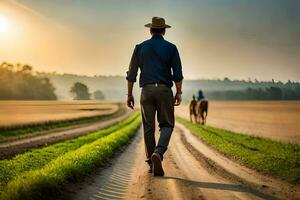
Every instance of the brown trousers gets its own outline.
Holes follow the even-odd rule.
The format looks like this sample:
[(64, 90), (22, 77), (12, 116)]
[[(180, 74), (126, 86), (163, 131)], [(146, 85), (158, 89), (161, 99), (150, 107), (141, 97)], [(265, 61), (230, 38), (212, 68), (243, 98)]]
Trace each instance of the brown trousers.
[[(173, 93), (171, 89), (172, 88), (164, 87), (147, 86), (142, 88), (140, 103), (141, 103), (141, 110), (143, 123), (144, 135), (145, 147), (147, 159), (148, 164), (151, 164), (150, 157), (155, 152), (160, 154), (162, 159), (168, 146), (174, 126), (174, 100)], [(157, 115), (157, 119), (159, 124), (159, 130), (160, 134), (159, 139), (157, 145), (155, 139), (155, 115)]]

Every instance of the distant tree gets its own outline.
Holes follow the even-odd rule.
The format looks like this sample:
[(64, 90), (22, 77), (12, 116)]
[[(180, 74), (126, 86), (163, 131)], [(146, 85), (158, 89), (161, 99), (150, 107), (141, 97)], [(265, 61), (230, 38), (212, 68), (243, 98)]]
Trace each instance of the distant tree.
[(274, 99), (278, 100), (282, 99), (282, 90), (278, 87), (269, 87), (271, 88), (266, 88), (266, 90), (269, 94), (270, 95), (270, 99)]
[(88, 87), (84, 84), (79, 82), (76, 82), (71, 88), (70, 93), (75, 97), (72, 99), (77, 100), (90, 100), (90, 95)]
[(55, 89), (49, 79), (42, 76), (38, 76), (33, 73), (33, 69), (31, 66), (27, 65), (16, 64), (16, 65), (4, 62), (0, 66), (0, 99), (22, 100), (26, 99), (27, 100), (56, 100), (57, 98), (55, 93)]
[(104, 100), (105, 98), (105, 96), (102, 91), (98, 90), (97, 90), (93, 93), (94, 99), (99, 100)]
[(27, 65), (23, 65), (21, 71), (24, 73), (32, 73), (33, 68), (31, 66)]
[(225, 81), (229, 82), (231, 80), (227, 77), (225, 77), (223, 81)]

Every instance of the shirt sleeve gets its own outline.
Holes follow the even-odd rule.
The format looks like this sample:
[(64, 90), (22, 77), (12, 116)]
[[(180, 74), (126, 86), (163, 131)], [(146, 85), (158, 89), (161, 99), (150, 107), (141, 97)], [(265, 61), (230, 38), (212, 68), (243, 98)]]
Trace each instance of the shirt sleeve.
[(138, 55), (138, 45), (136, 45), (136, 46), (132, 55), (132, 56), (129, 66), (129, 71), (128, 69), (126, 79), (131, 82), (136, 82), (136, 78), (139, 66)]
[(181, 61), (177, 47), (175, 47), (175, 52), (173, 54), (172, 61), (171, 65), (173, 74), (173, 81), (175, 82), (179, 82), (183, 80), (182, 69)]

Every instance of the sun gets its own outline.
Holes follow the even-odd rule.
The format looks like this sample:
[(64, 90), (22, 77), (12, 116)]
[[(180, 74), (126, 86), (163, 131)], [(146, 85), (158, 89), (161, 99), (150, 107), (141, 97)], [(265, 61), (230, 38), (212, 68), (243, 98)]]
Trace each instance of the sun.
[(1, 33), (6, 32), (9, 30), (9, 23), (7, 19), (5, 17), (1, 16), (0, 17), (0, 33), (3, 32)]

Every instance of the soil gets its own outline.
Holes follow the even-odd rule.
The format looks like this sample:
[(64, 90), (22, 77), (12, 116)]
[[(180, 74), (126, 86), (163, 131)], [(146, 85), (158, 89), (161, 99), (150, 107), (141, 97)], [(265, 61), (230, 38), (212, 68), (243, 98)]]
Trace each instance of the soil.
[(69, 139), (75, 138), (110, 126), (118, 122), (127, 118), (132, 112), (126, 109), (126, 112), (120, 116), (112, 118), (106, 119), (102, 121), (86, 124), (74, 127), (69, 127), (65, 129), (58, 131), (56, 130), (51, 132), (50, 130), (47, 134), (41, 134), (30, 137), (22, 138), (17, 140), (0, 143), (0, 159), (7, 159), (12, 157), (17, 154), (21, 153), (33, 148), (37, 148)]
[(119, 104), (114, 102), (100, 101), (89, 100), (63, 101), (44, 101), (28, 100), (24, 101), (20, 100), (0, 100), (0, 128), (11, 127), (16, 127), (25, 126), (33, 124), (42, 124), (49, 121), (54, 122), (74, 119), (111, 114), (115, 112), (119, 109)]
[(164, 158), (163, 165), (165, 172), (165, 177), (155, 177), (148, 172), (148, 165), (144, 162), (145, 156), (143, 138), (141, 129), (138, 133), (129, 146), (112, 161), (109, 166), (105, 167), (78, 184), (71, 186), (69, 185), (63, 196), (69, 199), (165, 199), (247, 199), (300, 199), (300, 186), (296, 185), (264, 175), (240, 165), (207, 146), (203, 141), (190, 133), (191, 132), (181, 125), (177, 125), (172, 137), (169, 148)]
[[(208, 125), (244, 134), (248, 134), (273, 139), (278, 141), (296, 143), (300, 144), (300, 128), (299, 124), (300, 112), (300, 101), (209, 101), (207, 121)], [(189, 120), (189, 113), (188, 106), (176, 107), (176, 114)]]

